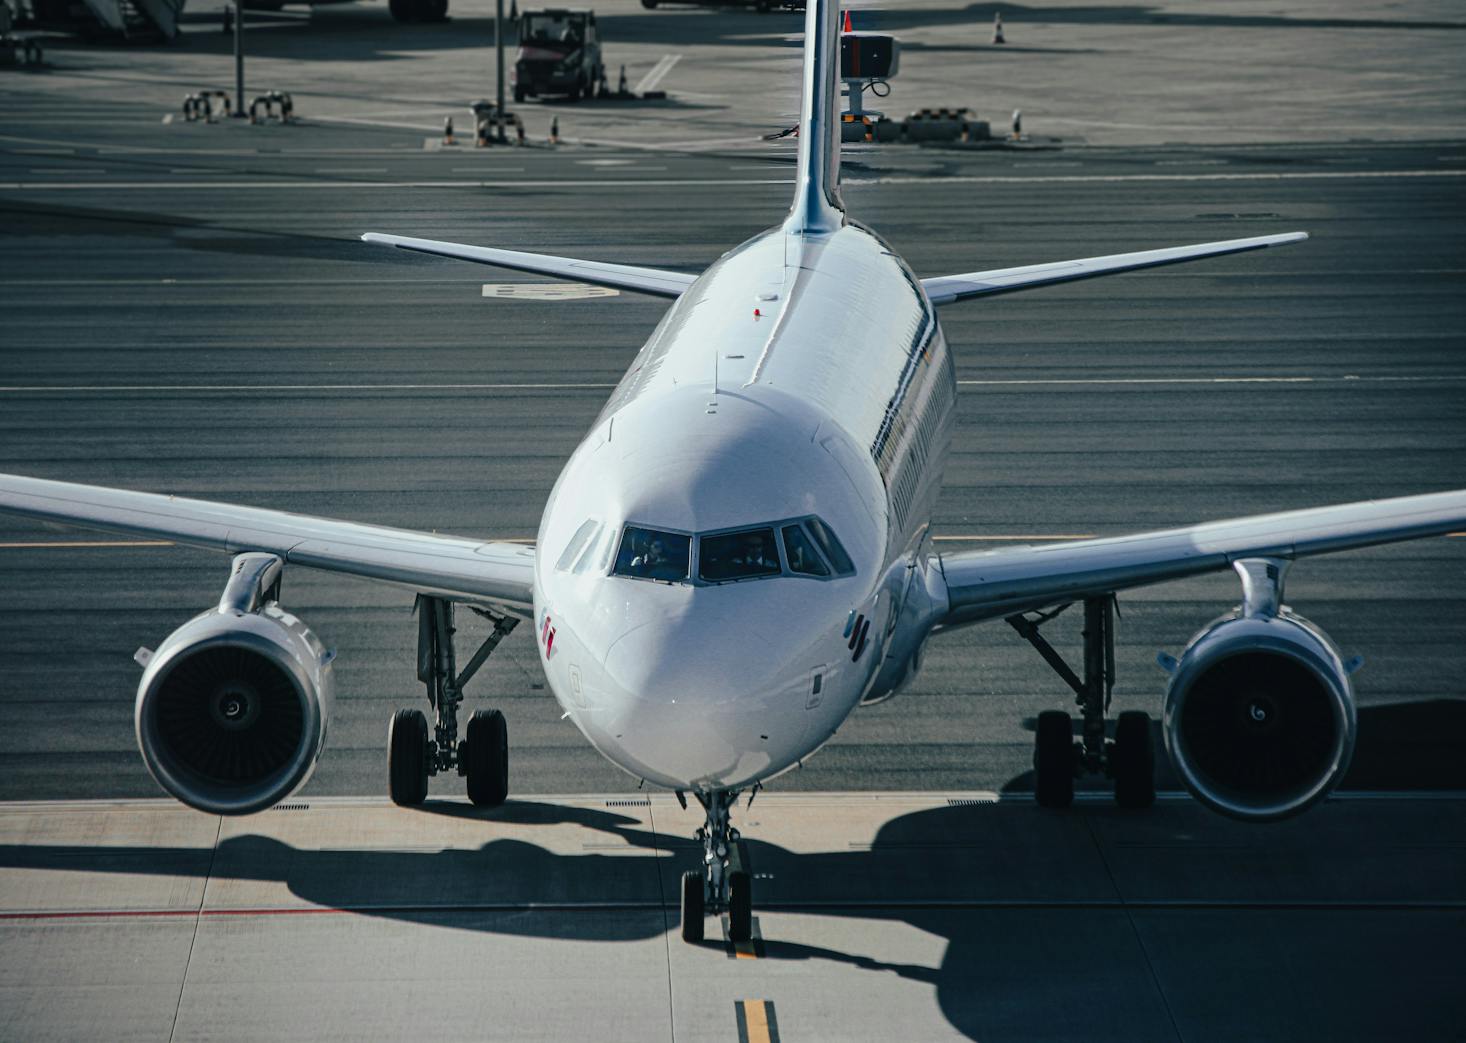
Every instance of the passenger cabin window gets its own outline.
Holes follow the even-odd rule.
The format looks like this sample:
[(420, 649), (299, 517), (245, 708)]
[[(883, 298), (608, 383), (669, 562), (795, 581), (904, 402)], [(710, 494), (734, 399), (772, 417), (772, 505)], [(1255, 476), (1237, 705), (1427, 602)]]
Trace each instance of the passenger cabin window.
[(698, 575), (701, 580), (716, 583), (776, 575), (782, 571), (773, 528), (762, 528), (702, 537), (700, 543)]
[(787, 525), (782, 530), (787, 562), (791, 572), (799, 575), (826, 576), (830, 574), (829, 568), (819, 556), (810, 539), (799, 525)]
[(816, 518), (808, 518), (805, 525), (837, 573), (843, 575), (851, 574), (855, 571), (853, 563), (835, 535), (823, 522)]
[(617, 575), (671, 582), (685, 581), (688, 577), (691, 537), (687, 535), (629, 526), (624, 532), (613, 572)]

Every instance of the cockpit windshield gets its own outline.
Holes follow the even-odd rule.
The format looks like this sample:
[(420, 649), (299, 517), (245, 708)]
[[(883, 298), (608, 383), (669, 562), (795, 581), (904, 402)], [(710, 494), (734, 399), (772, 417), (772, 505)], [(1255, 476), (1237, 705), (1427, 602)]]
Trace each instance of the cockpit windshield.
[[(831, 529), (816, 517), (778, 521), (757, 527), (695, 535), (628, 525), (623, 529), (612, 575), (694, 585), (727, 583), (782, 575), (826, 579), (854, 574), (854, 564)], [(574, 536), (559, 561), (559, 569), (577, 572), (590, 570), (604, 572), (617, 530), (599, 530), (596, 522), (587, 522)], [(691, 568), (695, 549), (696, 569)]]
[(612, 574), (637, 578), (676, 582), (686, 580), (688, 576), (691, 540), (689, 535), (629, 526), (625, 529)]
[(781, 566), (773, 529), (768, 527), (701, 537), (700, 542), (698, 576), (705, 582), (724, 582), (780, 574)]

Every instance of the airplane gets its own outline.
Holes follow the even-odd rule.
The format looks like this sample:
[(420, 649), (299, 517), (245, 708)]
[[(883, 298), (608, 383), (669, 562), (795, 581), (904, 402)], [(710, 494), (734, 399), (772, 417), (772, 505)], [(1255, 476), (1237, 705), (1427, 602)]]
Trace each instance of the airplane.
[[(793, 203), (783, 222), (726, 253), (700, 275), (369, 232), (367, 242), (637, 292), (672, 301), (550, 492), (533, 547), (13, 475), (0, 476), (0, 510), (38, 519), (178, 542), (235, 554), (219, 604), (181, 626), (154, 651), (143, 649), (134, 723), (143, 760), (164, 791), (210, 814), (249, 814), (275, 805), (306, 782), (325, 745), (333, 693), (332, 652), (280, 602), (284, 568), (328, 569), (406, 588), (418, 596), (418, 669), (433, 715), (401, 708), (388, 727), (388, 791), (398, 805), (421, 804), (431, 776), (457, 770), (475, 805), (498, 806), (508, 797), (508, 728), (499, 710), (475, 711), (460, 742), (457, 716), (466, 683), (518, 622), (532, 624), (541, 665), (558, 704), (597, 750), (633, 777), (703, 805), (703, 865), (681, 880), (681, 937), (702, 941), (706, 915), (726, 913), (734, 942), (751, 936), (751, 879), (729, 816), (737, 800), (811, 757), (857, 708), (892, 696), (916, 674), (929, 637), (981, 622), (1007, 620), (1075, 691), (1081, 732), (1062, 710), (1039, 715), (1034, 756), (1037, 803), (1056, 808), (1071, 803), (1076, 774), (1109, 774), (1121, 806), (1145, 807), (1155, 800), (1148, 714), (1122, 713), (1107, 739), (1115, 596), (1136, 587), (1234, 568), (1242, 603), (1161, 663), (1168, 671), (1161, 732), (1180, 779), (1201, 803), (1238, 819), (1264, 821), (1296, 814), (1323, 799), (1345, 773), (1355, 741), (1354, 669), (1321, 629), (1283, 604), (1285, 573), (1296, 559), (1466, 528), (1466, 490), (1343, 504), (1122, 536), (937, 554), (930, 525), (954, 428), (955, 372), (937, 309), (988, 296), (1298, 242), (1299, 232), (920, 279), (880, 237), (848, 216), (839, 190), (838, 13), (832, 0), (813, 0), (806, 11), (801, 126)], [(1068, 605), (1082, 605), (1085, 636), (1082, 676), (1044, 638), (1041, 627)], [(454, 640), (455, 607), (486, 616), (494, 630), (461, 669)]]

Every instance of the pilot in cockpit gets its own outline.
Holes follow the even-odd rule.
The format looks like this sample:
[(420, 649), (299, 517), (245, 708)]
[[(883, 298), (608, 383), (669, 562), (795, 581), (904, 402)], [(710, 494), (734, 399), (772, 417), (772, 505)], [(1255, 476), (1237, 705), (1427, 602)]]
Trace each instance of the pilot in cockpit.
[(660, 539), (653, 539), (650, 544), (644, 552), (634, 557), (630, 563), (630, 568), (635, 572), (645, 575), (651, 575), (658, 566), (665, 565), (668, 561), (663, 543)]

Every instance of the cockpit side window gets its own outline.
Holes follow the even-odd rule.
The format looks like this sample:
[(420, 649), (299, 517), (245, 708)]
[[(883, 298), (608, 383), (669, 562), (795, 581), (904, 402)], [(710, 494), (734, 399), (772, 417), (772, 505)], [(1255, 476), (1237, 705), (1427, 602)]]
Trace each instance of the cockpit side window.
[(795, 574), (821, 577), (830, 575), (830, 569), (820, 557), (809, 537), (798, 524), (783, 527), (782, 533), (789, 570)]
[(805, 523), (807, 529), (838, 574), (845, 575), (854, 573), (855, 569), (853, 563), (835, 535), (819, 518), (808, 518)]
[(585, 551), (593, 538), (599, 525), (596, 520), (590, 519), (583, 523), (572, 537), (556, 564), (557, 571), (570, 571)]
[(782, 571), (773, 529), (769, 527), (700, 537), (698, 577), (707, 582), (725, 582), (778, 574)]
[(689, 535), (649, 529), (628, 525), (624, 532), (613, 572), (617, 575), (671, 582), (685, 581), (688, 577), (691, 539)]

